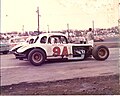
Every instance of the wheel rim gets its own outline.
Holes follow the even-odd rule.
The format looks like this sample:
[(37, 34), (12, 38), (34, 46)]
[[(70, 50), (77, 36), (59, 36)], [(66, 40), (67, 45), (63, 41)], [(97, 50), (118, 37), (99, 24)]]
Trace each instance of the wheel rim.
[(98, 51), (98, 56), (101, 58), (105, 58), (106, 57), (108, 52), (107, 51), (106, 49), (102, 48)]
[(33, 62), (38, 63), (40, 63), (42, 61), (43, 57), (41, 53), (39, 52), (35, 52), (32, 56), (32, 58)]

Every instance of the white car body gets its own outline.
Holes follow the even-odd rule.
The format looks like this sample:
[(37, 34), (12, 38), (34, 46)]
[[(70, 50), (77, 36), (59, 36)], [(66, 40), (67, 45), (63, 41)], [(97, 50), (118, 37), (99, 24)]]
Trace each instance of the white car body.
[(25, 45), (28, 45), (29, 44), (31, 39), (34, 39), (35, 40), (37, 36), (30, 36), (25, 40), (27, 41), (21, 42), (19, 43), (14, 46), (10, 49), (10, 52), (14, 52), (13, 53), (19, 48)]
[[(92, 47), (92, 44), (80, 44), (66, 43), (67, 44), (59, 43), (51, 43), (53, 44), (48, 43), (48, 38), (52, 36), (62, 36), (66, 37), (66, 35), (62, 34), (58, 33), (60, 34), (56, 33), (52, 34), (54, 33), (49, 33), (47, 34), (40, 34), (39, 38), (36, 43), (32, 44), (27, 44), (23, 46), (16, 51), (19, 53), (21, 53), (27, 50), (27, 49), (34, 48), (39, 48), (43, 49), (46, 53), (47, 57), (47, 59), (56, 58), (66, 58), (67, 57), (69, 59), (83, 59), (84, 57), (83, 56), (79, 57), (76, 57), (76, 58), (72, 56), (73, 52), (72, 51), (72, 46), (81, 46), (81, 47), (85, 46), (88, 47), (86, 46)], [(60, 48), (60, 52), (59, 56), (53, 56), (54, 52), (53, 51), (53, 49), (57, 47)], [(39, 42), (44, 35), (45, 37), (46, 35), (47, 39), (46, 43), (43, 44)], [(61, 53), (63, 52), (65, 47), (67, 48), (68, 54), (67, 55), (69, 56), (66, 56), (62, 57), (63, 54)], [(84, 50), (81, 49), (81, 53), (82, 51), (83, 53), (80, 54), (83, 54), (84, 53)]]
[[(35, 43), (30, 44), (26, 44), (21, 47), (17, 50), (15, 54), (16, 58), (20, 59), (24, 59), (24, 58), (29, 60), (33, 65), (38, 65), (42, 63), (44, 61), (50, 59), (55, 59), (62, 58), (60, 59), (65, 58), (74, 60), (78, 59), (76, 60), (84, 60), (86, 57), (91, 55), (91, 51), (93, 47), (93, 44), (81, 44), (69, 43), (67, 39), (66, 35), (59, 33), (43, 33), (45, 34), (40, 34), (36, 40)], [(102, 51), (106, 51), (103, 53), (106, 53), (104, 57), (103, 58), (97, 55), (99, 54), (95, 52), (100, 51), (98, 50), (96, 51), (96, 49), (94, 53), (95, 55), (93, 56), (97, 56), (97, 59), (104, 60), (108, 57), (109, 54), (108, 49), (104, 48), (104, 46), (102, 46)], [(100, 46), (99, 50), (101, 48)], [(53, 38), (54, 40), (52, 40)], [(52, 42), (54, 41), (54, 43)], [(104, 49), (106, 50), (103, 50)]]

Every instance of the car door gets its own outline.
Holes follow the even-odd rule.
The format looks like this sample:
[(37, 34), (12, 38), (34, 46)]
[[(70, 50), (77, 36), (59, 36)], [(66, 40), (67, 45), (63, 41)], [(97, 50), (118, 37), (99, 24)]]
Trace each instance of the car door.
[(50, 36), (48, 39), (48, 43), (47, 54), (47, 58), (52, 59), (63, 58), (67, 58), (69, 50), (68, 52), (68, 49), (67, 44), (64, 40), (64, 43), (61, 39), (62, 36), (54, 35), (55, 36)]

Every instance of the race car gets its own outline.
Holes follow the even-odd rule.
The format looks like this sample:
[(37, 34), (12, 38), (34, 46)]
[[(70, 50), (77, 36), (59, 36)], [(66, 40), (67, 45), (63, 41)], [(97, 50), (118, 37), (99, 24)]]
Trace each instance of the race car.
[(97, 60), (104, 60), (108, 58), (109, 54), (109, 49), (105, 46), (102, 45), (98, 46), (93, 46), (93, 44), (81, 44), (69, 43), (68, 40), (67, 36), (61, 33), (43, 33), (45, 34), (40, 34), (37, 39), (36, 39), (34, 43), (25, 45), (19, 48), (15, 53), (16, 58), (20, 59), (21, 60), (26, 59), (32, 64), (36, 66), (42, 65), (46, 60), (53, 59), (65, 59), (63, 58), (70, 60), (83, 60), (87, 58), (88, 57), (92, 56)]

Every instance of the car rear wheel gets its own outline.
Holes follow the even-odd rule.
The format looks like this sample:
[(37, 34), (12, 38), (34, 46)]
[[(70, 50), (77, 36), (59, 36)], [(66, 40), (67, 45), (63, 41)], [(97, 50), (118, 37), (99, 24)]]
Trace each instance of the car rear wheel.
[(39, 66), (44, 63), (45, 59), (45, 54), (42, 50), (38, 49), (33, 49), (28, 55), (28, 59), (30, 62), (32, 64), (36, 66)]
[(92, 53), (93, 57), (97, 60), (103, 60), (107, 59), (109, 55), (109, 51), (107, 47), (102, 45), (101, 46), (97, 46), (93, 48)]

